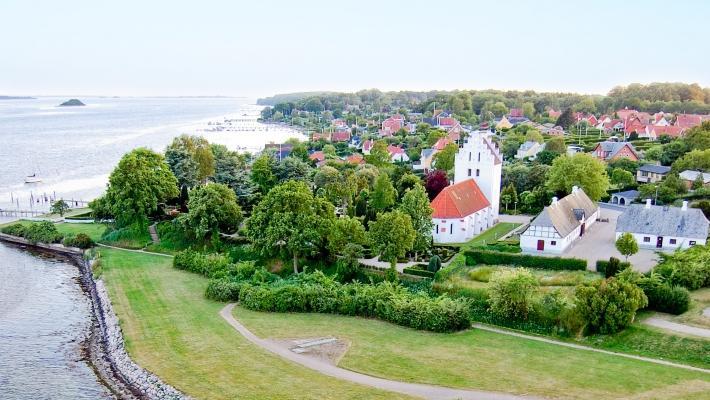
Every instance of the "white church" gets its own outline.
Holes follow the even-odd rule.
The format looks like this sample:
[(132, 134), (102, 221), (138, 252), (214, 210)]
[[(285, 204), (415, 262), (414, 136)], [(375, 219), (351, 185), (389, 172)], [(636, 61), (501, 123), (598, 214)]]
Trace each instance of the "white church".
[(466, 242), (498, 222), (502, 166), (502, 156), (497, 146), (491, 139), (492, 131), (473, 131), (468, 137), (464, 139), (455, 158), (455, 172), (453, 184), (443, 189), (431, 203), (433, 210), (433, 239), (435, 243), (457, 243)]

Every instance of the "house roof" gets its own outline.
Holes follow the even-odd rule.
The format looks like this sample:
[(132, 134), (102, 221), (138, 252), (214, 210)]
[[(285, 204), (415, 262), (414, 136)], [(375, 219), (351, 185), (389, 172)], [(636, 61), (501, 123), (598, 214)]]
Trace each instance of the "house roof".
[(445, 137), (443, 138), (439, 138), (433, 147), (436, 150), (444, 150), (444, 149), (448, 144), (452, 143), (450, 139)]
[(537, 146), (541, 146), (540, 145), (538, 142), (532, 141), (526, 141), (520, 145), (519, 150), (523, 151), (527, 151), (531, 149), (537, 145)]
[(322, 161), (325, 160), (325, 155), (323, 151), (315, 151), (309, 155), (309, 159), (318, 161)]
[(671, 167), (651, 164), (647, 164), (640, 167), (639, 168), (640, 171), (650, 172), (652, 173), (661, 174), (665, 174), (671, 171)]
[(389, 144), (391, 145), (388, 145), (387, 149), (391, 156), (393, 156), (397, 154), (401, 154), (405, 153), (405, 150), (403, 148), (396, 146)]
[(610, 154), (605, 159), (609, 160), (615, 157), (617, 153), (623, 149), (624, 147), (628, 146), (633, 153), (638, 157), (638, 153), (632, 144), (628, 142), (621, 142), (605, 141), (597, 144), (598, 148), (600, 146), (603, 152), (607, 152)]
[(690, 208), (684, 210), (678, 207), (651, 206), (647, 209), (645, 205), (630, 205), (623, 214), (618, 217), (616, 228), (616, 232), (628, 232), (664, 236), (670, 236), (691, 238), (706, 239), (708, 235), (708, 227), (710, 223), (700, 209)]
[(582, 189), (577, 188), (570, 194), (547, 207), (531, 222), (531, 226), (554, 227), (560, 236), (564, 237), (577, 228), (580, 224), (579, 218), (583, 213), (586, 219), (598, 210), (598, 205), (590, 199)]
[(426, 148), (421, 150), (421, 156), (422, 158), (426, 158), (430, 157), (434, 154), (435, 150), (430, 148)]
[(374, 143), (375, 142), (371, 139), (369, 139), (364, 142), (363, 143), (363, 147), (362, 147), (364, 151), (368, 151), (373, 147)]
[(448, 186), (441, 191), (431, 203), (433, 210), (432, 217), (440, 219), (451, 218), (462, 218), (481, 210), (491, 205), (479, 187), (473, 179), (468, 179), (453, 185)]
[(703, 184), (710, 183), (710, 173), (704, 173), (699, 171), (689, 170), (685, 170), (679, 174), (679, 177), (684, 180), (691, 181), (695, 181), (700, 174), (702, 174), (703, 178)]
[(637, 199), (640, 193), (638, 190), (628, 190), (621, 192), (613, 193), (614, 196), (622, 197), (628, 199)]

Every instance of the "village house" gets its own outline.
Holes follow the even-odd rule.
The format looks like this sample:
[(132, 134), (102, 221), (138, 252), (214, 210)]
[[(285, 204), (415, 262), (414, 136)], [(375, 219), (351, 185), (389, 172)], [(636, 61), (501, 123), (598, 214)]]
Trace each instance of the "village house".
[(554, 196), (550, 205), (544, 208), (542, 212), (532, 221), (527, 229), (520, 235), (520, 247), (525, 252), (540, 252), (556, 254), (562, 253), (576, 240), (584, 235), (586, 230), (595, 223), (599, 216), (599, 206), (589, 198), (581, 188), (574, 186), (571, 193), (559, 200)]
[(533, 141), (527, 141), (522, 143), (516, 153), (515, 158), (520, 160), (527, 158), (534, 160), (539, 152), (543, 151), (546, 145)]
[(646, 138), (650, 140), (656, 140), (663, 135), (675, 138), (680, 137), (684, 135), (686, 129), (682, 127), (678, 126), (666, 125), (646, 125), (643, 129), (637, 132), (639, 138)]
[(637, 172), (636, 177), (637, 182), (642, 183), (655, 183), (660, 181), (665, 178), (670, 171), (671, 167), (651, 164), (647, 164), (638, 168)]
[(320, 162), (324, 161), (326, 157), (323, 151), (315, 151), (309, 155), (309, 159), (313, 161)]
[(434, 228), (432, 234), (435, 243), (454, 243), (467, 241), (495, 224), (498, 220), (502, 166), (502, 157), (498, 148), (490, 139), (491, 132), (485, 131), (475, 131), (462, 143), (455, 157), (455, 165), (454, 184), (443, 189), (432, 202)]
[(640, 193), (638, 190), (627, 190), (627, 191), (612, 193), (609, 203), (611, 204), (624, 206), (632, 203), (639, 197)]
[(698, 178), (698, 177), (702, 176), (703, 184), (704, 187), (710, 187), (710, 173), (706, 173), (699, 171), (690, 170), (686, 170), (679, 173), (679, 178), (681, 179), (688, 189), (691, 189), (694, 183)]
[(382, 121), (381, 128), (379, 134), (384, 137), (393, 135), (397, 132), (404, 127), (405, 120), (403, 116), (399, 114), (396, 114)]
[(632, 205), (618, 218), (616, 228), (616, 238), (625, 233), (631, 233), (641, 248), (668, 250), (685, 249), (694, 245), (706, 245), (709, 227), (710, 223), (701, 210), (688, 207), (688, 202), (684, 201), (682, 207), (675, 207), (651, 205), (651, 199), (647, 199), (645, 204)]
[(410, 160), (404, 149), (398, 146), (388, 145), (387, 150), (390, 156), (391, 162), (406, 162)]
[(374, 140), (370, 139), (368, 139), (362, 143), (362, 153), (365, 155), (370, 155), (371, 150), (374, 144)]
[(591, 153), (593, 156), (603, 161), (611, 161), (622, 158), (626, 158), (633, 161), (638, 161), (640, 158), (636, 150), (632, 144), (628, 142), (623, 142), (605, 141), (597, 144)]
[(427, 149), (422, 149), (421, 151), (419, 164), (417, 169), (422, 169), (425, 171), (429, 171), (432, 167), (433, 158), (436, 153), (434, 149), (429, 148)]
[(503, 116), (496, 124), (496, 130), (498, 130), (509, 129), (513, 127), (513, 124), (505, 117), (507, 116)]
[(562, 113), (562, 111), (560, 110), (555, 110), (555, 109), (550, 107), (547, 111), (549, 119), (550, 118), (555, 119), (559, 118)]
[(293, 145), (288, 143), (282, 144), (273, 143), (269, 143), (264, 146), (264, 151), (272, 151), (277, 161), (279, 162), (290, 155), (293, 149)]

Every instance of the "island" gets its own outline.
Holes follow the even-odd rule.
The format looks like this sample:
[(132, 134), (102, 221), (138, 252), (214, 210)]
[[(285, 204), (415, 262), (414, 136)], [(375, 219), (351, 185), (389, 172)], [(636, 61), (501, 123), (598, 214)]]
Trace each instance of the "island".
[(0, 95), (0, 100), (20, 100), (35, 99), (35, 98), (27, 96), (16, 96)]
[(69, 106), (85, 106), (85, 104), (79, 100), (77, 99), (71, 99), (69, 100), (64, 102), (59, 105), (60, 107)]

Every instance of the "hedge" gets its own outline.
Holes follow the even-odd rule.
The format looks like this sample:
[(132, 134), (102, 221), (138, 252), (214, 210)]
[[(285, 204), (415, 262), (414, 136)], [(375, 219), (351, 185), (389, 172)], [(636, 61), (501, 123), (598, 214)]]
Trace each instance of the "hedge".
[(90, 248), (94, 246), (94, 241), (87, 235), (83, 233), (80, 233), (75, 236), (68, 236), (64, 238), (62, 242), (64, 246), (71, 247), (76, 247), (82, 249), (86, 249)]
[(427, 270), (417, 266), (412, 266), (414, 267), (408, 267), (403, 269), (403, 273), (406, 274), (423, 277), (432, 278), (435, 276), (435, 272)]
[(60, 242), (63, 238), (63, 234), (59, 233), (56, 227), (52, 222), (46, 221), (40, 221), (42, 222), (35, 223), (25, 226), (19, 223), (4, 227), (1, 231), (6, 234), (25, 238), (33, 244), (40, 243), (44, 243), (48, 244)]
[(484, 264), (493, 265), (514, 265), (539, 269), (562, 270), (587, 270), (587, 261), (575, 258), (545, 257), (525, 254), (521, 254), (475, 249), (471, 249), (464, 252), (466, 259), (466, 265)]
[[(609, 263), (609, 260), (597, 260), (596, 263), (596, 271), (602, 274), (606, 274), (606, 269)], [(628, 262), (620, 262), (619, 267), (619, 271), (624, 270), (631, 267), (631, 264)]]

